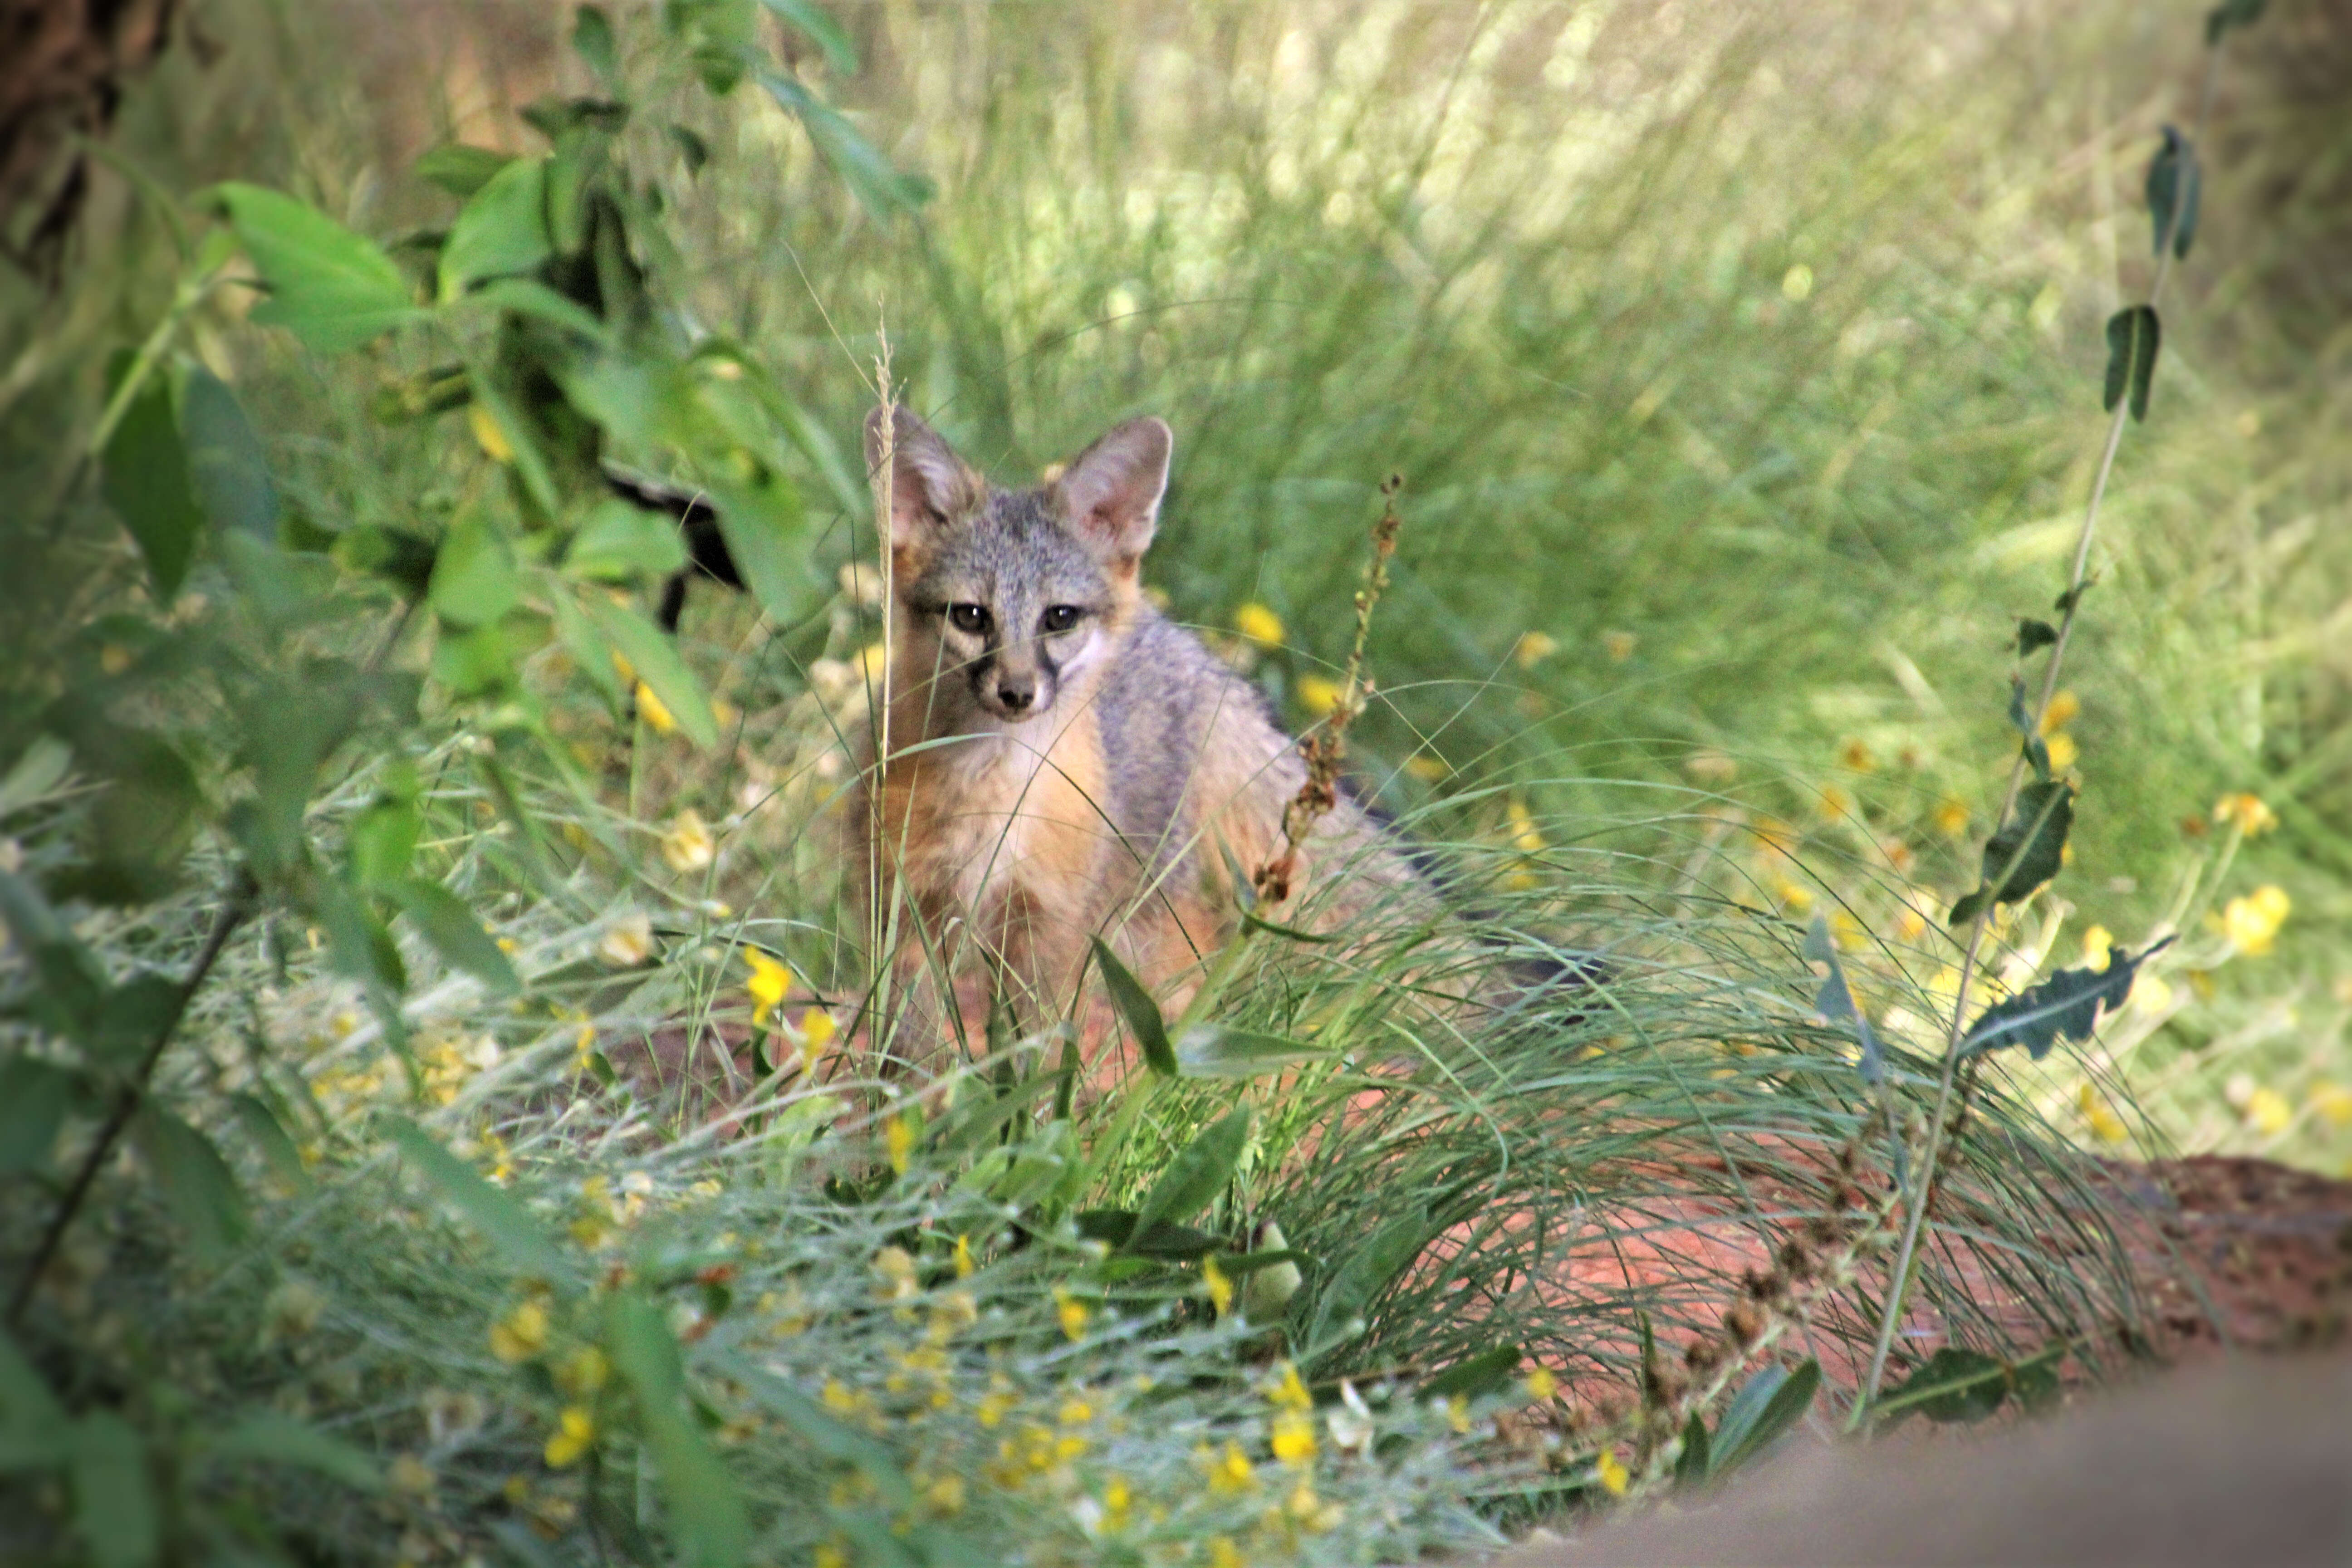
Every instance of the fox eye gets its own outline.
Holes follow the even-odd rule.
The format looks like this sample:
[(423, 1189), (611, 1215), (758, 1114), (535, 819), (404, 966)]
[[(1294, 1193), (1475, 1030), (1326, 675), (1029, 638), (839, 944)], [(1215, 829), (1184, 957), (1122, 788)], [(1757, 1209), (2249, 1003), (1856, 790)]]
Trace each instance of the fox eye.
[(1078, 606), (1057, 605), (1046, 608), (1040, 618), (1040, 630), (1048, 634), (1065, 633), (1075, 627), (1082, 617), (1083, 612)]
[(950, 622), (958, 630), (973, 635), (984, 633), (989, 627), (991, 617), (989, 610), (983, 605), (966, 603), (958, 603), (950, 605), (948, 612)]

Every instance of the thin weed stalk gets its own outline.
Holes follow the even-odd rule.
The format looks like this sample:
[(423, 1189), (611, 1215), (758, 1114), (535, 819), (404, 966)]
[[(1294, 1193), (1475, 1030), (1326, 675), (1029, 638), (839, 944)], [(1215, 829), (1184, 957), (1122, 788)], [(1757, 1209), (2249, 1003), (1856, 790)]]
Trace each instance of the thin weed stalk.
[[(1970, 991), (1997, 901), (1988, 898), (1974, 916), (1958, 974), (1934, 1106), (1917, 1163), (1919, 1190), (1909, 1205), (1890, 1277), (1889, 1293), (1866, 1374), (1850, 1415), (1850, 1430), (1867, 1419), (1906, 1307), (1912, 1268), (1926, 1219), (1933, 1205), (1943, 1136), (1968, 1030)], [(2028, 735), (2037, 732), (2055, 693), (2086, 586), (2089, 559), (2103, 501), (2131, 411), (2132, 398), (2117, 396), (2074, 548), (2061, 620), (2027, 728)], [(2223, 30), (2208, 42), (2197, 112), (2189, 141), (2191, 149), (2202, 146), (2227, 35)], [(2175, 258), (2175, 234), (2187, 205), (2177, 201), (2168, 215), (2157, 248), (2157, 266), (2147, 302), (2152, 308), (2159, 301)], [(1994, 823), (2006, 824), (2022, 792), (2031, 746), (2020, 747)], [(2039, 835), (2037, 823), (1989, 885), (2003, 889)]]

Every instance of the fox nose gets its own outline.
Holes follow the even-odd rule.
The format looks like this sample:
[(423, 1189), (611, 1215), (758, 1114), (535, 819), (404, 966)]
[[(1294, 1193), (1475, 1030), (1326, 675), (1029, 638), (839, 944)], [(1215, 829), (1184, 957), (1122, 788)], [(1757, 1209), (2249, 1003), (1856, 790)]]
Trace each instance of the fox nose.
[(997, 700), (1009, 712), (1019, 713), (1026, 710), (1034, 700), (1036, 690), (1034, 680), (1016, 680), (1010, 679), (1000, 679), (996, 689)]

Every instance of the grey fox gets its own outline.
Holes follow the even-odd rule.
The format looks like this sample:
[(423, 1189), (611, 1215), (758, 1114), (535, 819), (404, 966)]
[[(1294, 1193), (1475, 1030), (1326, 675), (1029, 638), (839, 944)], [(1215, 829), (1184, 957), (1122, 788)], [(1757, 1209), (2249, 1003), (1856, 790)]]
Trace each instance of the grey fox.
[[(1238, 911), (1226, 857), (1253, 872), (1280, 850), (1284, 807), (1307, 780), (1306, 765), (1259, 694), (1192, 635), (1164, 618), (1140, 591), (1138, 569), (1154, 534), (1172, 449), (1169, 426), (1151, 416), (1119, 424), (1039, 486), (1009, 490), (991, 485), (915, 415), (877, 410), (866, 427), (869, 468), (887, 461), (894, 642), (849, 820), (861, 853), (867, 911), (887, 930), (897, 911), (897, 973), (924, 1029), (972, 1025), (977, 980), (1032, 1027), (1065, 1015), (1083, 979), (1092, 935), (1101, 934), (1146, 984), (1177, 1004), (1197, 980), (1199, 961), (1230, 936)], [(1356, 924), (1378, 902), (1384, 919), (1438, 914), (1436, 893), (1360, 808), (1344, 798), (1309, 832), (1288, 909), (1324, 931)]]

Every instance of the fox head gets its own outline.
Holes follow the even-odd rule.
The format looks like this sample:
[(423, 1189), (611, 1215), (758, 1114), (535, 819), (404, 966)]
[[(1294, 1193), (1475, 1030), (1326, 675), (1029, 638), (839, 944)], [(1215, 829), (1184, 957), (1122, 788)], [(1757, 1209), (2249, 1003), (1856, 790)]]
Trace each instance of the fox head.
[(1173, 444), (1170, 428), (1157, 417), (1138, 418), (1114, 427), (1039, 487), (1008, 491), (991, 485), (917, 416), (894, 409), (887, 444), (883, 411), (877, 408), (866, 426), (868, 469), (888, 466), (890, 543), (899, 631), (893, 685), (901, 692), (921, 690), (935, 721), (1020, 723), (1050, 713), (1062, 691), (1107, 653), (1130, 625), (1138, 605), (1138, 565), (1153, 535)]

